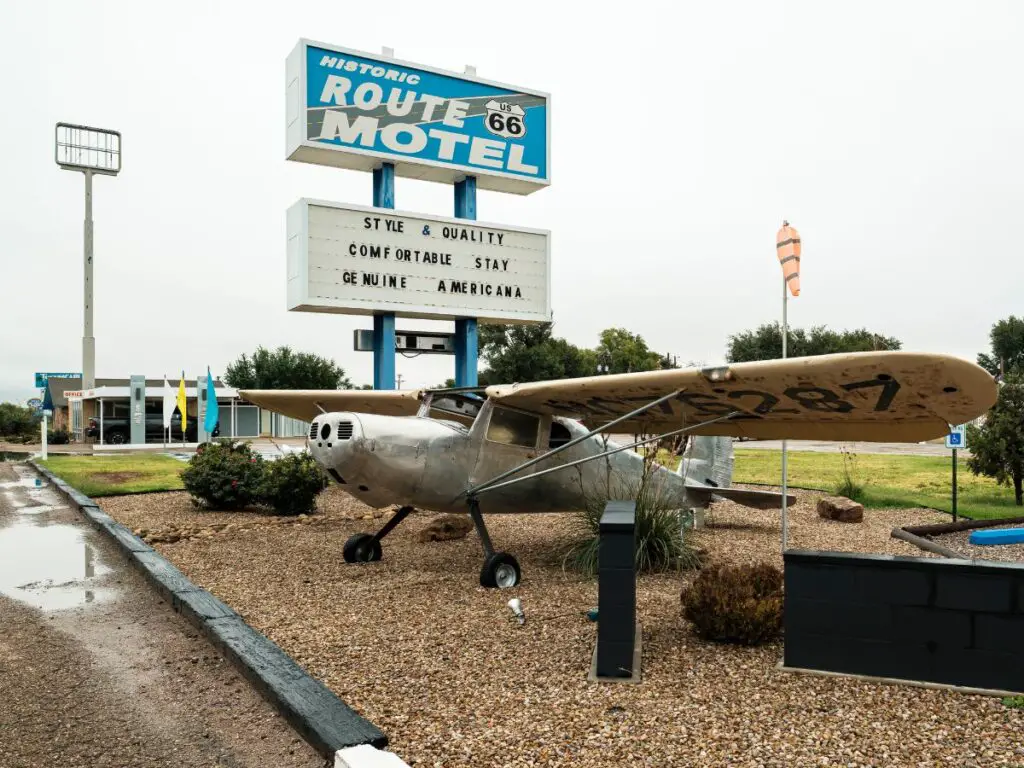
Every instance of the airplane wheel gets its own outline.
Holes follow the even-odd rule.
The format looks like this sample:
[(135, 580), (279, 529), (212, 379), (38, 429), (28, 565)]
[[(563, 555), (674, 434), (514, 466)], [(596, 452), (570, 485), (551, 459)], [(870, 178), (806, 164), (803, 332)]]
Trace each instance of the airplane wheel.
[(382, 549), (379, 541), (369, 534), (360, 533), (354, 535), (347, 540), (343, 548), (343, 556), (346, 563), (363, 563), (379, 561), (382, 557)]
[(486, 559), (481, 571), (480, 580), (481, 586), (488, 588), (497, 588), (502, 589), (514, 587), (519, 584), (521, 577), (521, 571), (518, 562), (512, 555), (502, 552), (496, 552)]

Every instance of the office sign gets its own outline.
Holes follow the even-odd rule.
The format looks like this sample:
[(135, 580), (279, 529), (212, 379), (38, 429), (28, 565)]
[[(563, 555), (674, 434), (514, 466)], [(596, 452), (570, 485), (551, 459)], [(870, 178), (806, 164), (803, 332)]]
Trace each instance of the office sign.
[(401, 317), (434, 319), (477, 318), (496, 322), (527, 323), (550, 321), (550, 235), (549, 231), (495, 225), (473, 220), (424, 216), (391, 210), (302, 199), (289, 209), (287, 219), (287, 293), (289, 310), (349, 314), (393, 313)]
[(550, 183), (550, 98), (548, 94), (352, 50), (301, 40), (286, 61), (286, 157), (292, 160), (369, 171), (385, 162), (394, 163), (399, 176), (451, 183), (470, 175), (478, 177), (477, 187), (526, 195)]

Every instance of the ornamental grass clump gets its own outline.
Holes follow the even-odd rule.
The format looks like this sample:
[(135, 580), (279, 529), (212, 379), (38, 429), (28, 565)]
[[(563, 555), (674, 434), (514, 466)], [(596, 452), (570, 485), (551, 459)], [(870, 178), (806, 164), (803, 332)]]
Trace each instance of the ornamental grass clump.
[(726, 566), (716, 565), (703, 570), (691, 585), (683, 589), (681, 597), (684, 617), (693, 624), (695, 630), (701, 638), (712, 641), (751, 645), (757, 645), (774, 639), (781, 633), (783, 620), (783, 573), (771, 564), (763, 563), (758, 565)]
[(181, 475), (184, 487), (191, 495), (195, 504), (211, 509), (228, 511), (244, 509), (254, 505), (259, 501), (264, 477), (262, 456), (252, 451), (248, 444), (241, 443), (233, 444), (227, 441), (202, 444)]
[(577, 514), (576, 519), (582, 538), (571, 546), (563, 558), (563, 567), (591, 575), (597, 573), (600, 533), (600, 521), (609, 500), (635, 500), (635, 564), (637, 572), (661, 572), (675, 569), (696, 568), (700, 566), (700, 556), (686, 541), (682, 513), (682, 499), (662, 470), (654, 463), (653, 456), (645, 461), (639, 479), (618, 476), (610, 471), (605, 487), (586, 493), (586, 508)]

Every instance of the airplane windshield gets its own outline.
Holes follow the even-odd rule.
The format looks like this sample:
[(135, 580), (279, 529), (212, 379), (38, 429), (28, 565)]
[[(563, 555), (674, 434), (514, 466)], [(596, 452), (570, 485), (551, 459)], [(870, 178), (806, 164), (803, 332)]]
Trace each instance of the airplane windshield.
[(472, 395), (455, 394), (435, 395), (430, 402), (431, 418), (444, 418), (453, 419), (468, 426), (470, 426), (477, 416), (484, 401), (483, 399)]

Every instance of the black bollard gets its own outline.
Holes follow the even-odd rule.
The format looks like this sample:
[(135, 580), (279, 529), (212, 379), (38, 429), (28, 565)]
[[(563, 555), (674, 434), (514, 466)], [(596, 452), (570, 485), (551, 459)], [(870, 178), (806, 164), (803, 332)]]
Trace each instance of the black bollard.
[(636, 619), (635, 526), (635, 501), (608, 501), (600, 522), (599, 561), (598, 632), (594, 678), (599, 679), (624, 679), (639, 680), (639, 660), (634, 658), (639, 635)]

